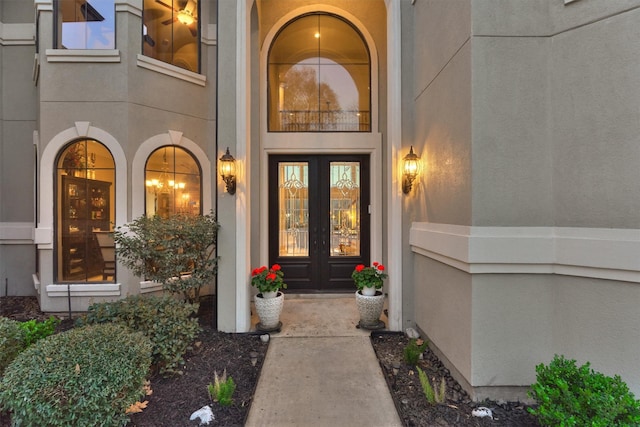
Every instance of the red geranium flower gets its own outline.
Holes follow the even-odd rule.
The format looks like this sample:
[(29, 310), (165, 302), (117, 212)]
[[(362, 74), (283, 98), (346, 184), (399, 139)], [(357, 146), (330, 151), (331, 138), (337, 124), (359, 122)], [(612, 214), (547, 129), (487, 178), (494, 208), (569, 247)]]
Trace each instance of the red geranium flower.
[(274, 264), (269, 270), (265, 265), (252, 270), (251, 284), (257, 288), (260, 293), (277, 291), (282, 288), (286, 290), (287, 286), (283, 280), (284, 274), (280, 265)]
[(374, 261), (371, 267), (365, 267), (362, 263), (356, 266), (351, 276), (358, 290), (361, 290), (366, 287), (369, 288), (381, 289), (383, 285), (383, 280), (387, 278), (387, 274), (384, 273), (385, 267), (381, 264)]

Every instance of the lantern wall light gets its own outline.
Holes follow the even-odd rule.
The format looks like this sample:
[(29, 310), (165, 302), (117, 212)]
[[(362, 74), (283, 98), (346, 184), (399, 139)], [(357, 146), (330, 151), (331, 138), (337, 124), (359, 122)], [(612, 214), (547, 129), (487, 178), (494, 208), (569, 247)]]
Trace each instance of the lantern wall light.
[(402, 190), (404, 194), (407, 194), (411, 191), (414, 180), (418, 177), (419, 161), (419, 157), (415, 154), (413, 150), (413, 146), (411, 146), (410, 151), (403, 159), (403, 177)]
[(229, 149), (227, 146), (226, 152), (219, 160), (219, 168), (220, 174), (222, 178), (226, 185), (226, 190), (229, 194), (233, 195), (236, 191), (236, 171), (235, 158), (229, 153)]

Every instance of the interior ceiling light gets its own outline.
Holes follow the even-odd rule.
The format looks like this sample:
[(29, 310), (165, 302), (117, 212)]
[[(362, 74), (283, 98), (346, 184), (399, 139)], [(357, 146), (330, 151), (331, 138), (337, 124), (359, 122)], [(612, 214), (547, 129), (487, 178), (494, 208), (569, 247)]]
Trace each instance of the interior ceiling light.
[(191, 25), (194, 21), (195, 19), (191, 11), (187, 9), (183, 9), (178, 12), (177, 17), (178, 21), (185, 25)]

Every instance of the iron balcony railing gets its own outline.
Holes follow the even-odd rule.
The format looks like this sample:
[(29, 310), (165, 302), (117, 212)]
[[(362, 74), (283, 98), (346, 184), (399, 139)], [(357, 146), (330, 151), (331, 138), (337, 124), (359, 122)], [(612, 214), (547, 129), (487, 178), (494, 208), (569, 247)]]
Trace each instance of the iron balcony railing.
[(319, 111), (297, 110), (279, 110), (280, 123), (280, 129), (273, 129), (277, 131), (292, 132), (367, 132), (371, 130), (370, 117), (370, 111), (354, 110), (333, 110)]

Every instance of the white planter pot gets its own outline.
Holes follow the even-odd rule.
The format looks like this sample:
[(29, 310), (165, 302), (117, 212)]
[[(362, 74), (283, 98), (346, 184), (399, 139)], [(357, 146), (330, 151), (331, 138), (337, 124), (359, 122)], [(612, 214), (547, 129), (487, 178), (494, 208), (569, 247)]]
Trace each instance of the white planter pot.
[(385, 327), (384, 323), (380, 319), (384, 304), (384, 296), (382, 292), (378, 291), (372, 296), (363, 295), (360, 291), (356, 291), (356, 303), (360, 317), (359, 327), (371, 330), (381, 329)]
[(261, 294), (257, 294), (254, 299), (256, 311), (260, 321), (256, 327), (258, 330), (265, 331), (274, 331), (280, 329), (281, 325), (279, 319), (283, 308), (284, 296), (283, 292), (277, 292), (277, 296), (270, 298), (264, 298)]
[(376, 288), (374, 287), (363, 287), (361, 291), (363, 296), (374, 296), (376, 293)]
[(262, 298), (268, 299), (277, 297), (278, 291), (271, 291), (269, 292), (261, 292)]

